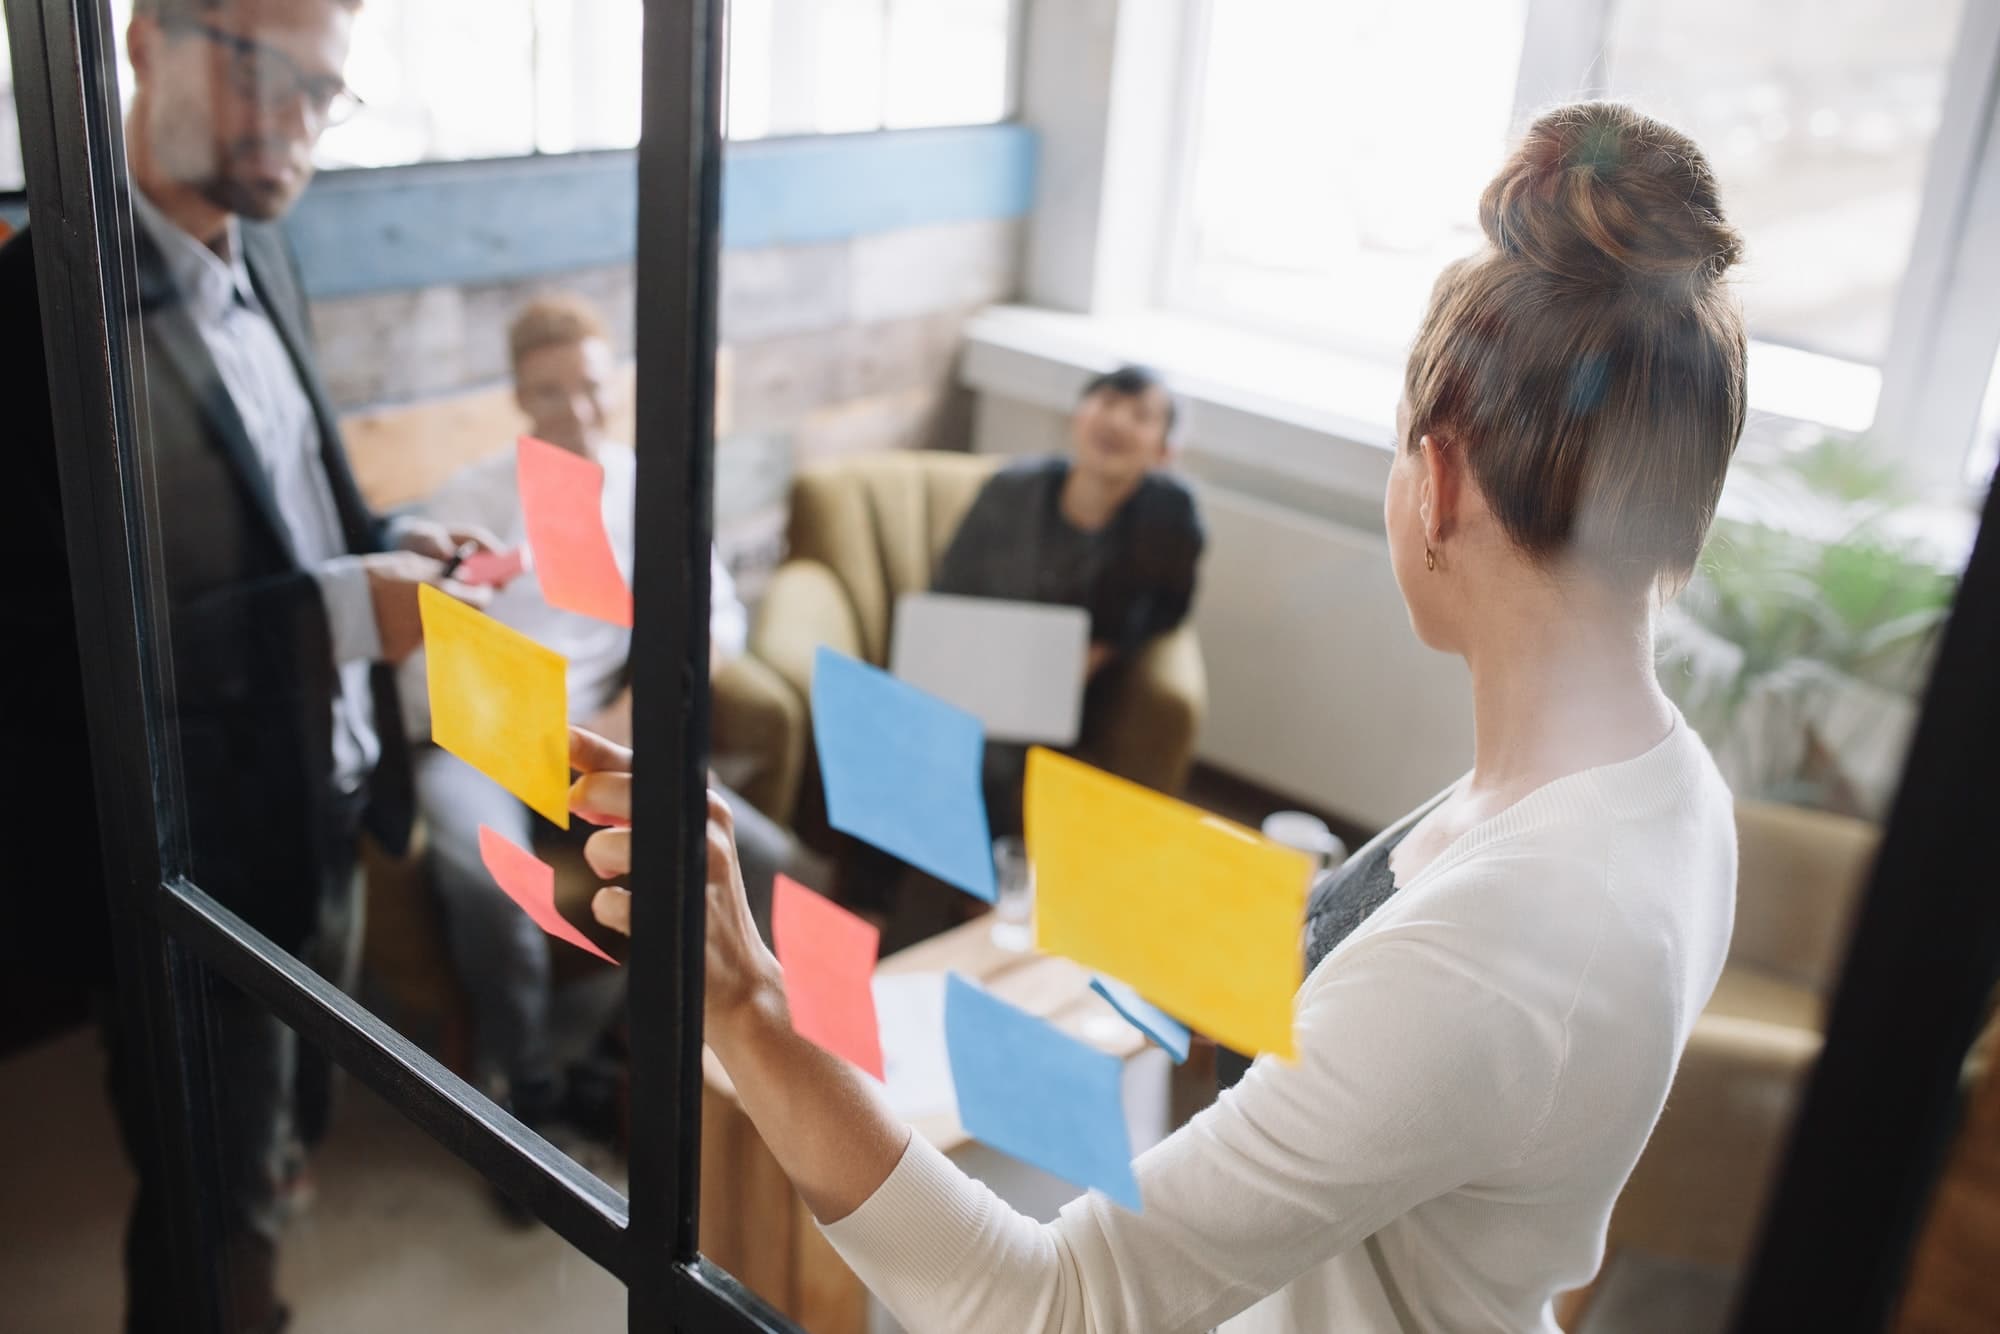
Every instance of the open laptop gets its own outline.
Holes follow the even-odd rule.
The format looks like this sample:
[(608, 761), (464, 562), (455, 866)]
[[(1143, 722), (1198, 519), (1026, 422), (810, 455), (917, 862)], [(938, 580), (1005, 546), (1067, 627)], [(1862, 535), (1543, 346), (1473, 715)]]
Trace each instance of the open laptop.
[(990, 740), (1068, 746), (1078, 738), (1089, 641), (1089, 616), (1080, 608), (920, 592), (903, 595), (897, 602), (890, 663), (891, 674), (979, 717)]

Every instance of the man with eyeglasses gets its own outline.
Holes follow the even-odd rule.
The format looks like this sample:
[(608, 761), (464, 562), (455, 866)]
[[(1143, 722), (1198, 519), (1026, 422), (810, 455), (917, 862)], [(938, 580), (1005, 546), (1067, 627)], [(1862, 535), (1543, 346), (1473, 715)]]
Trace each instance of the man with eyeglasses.
[[(143, 360), (141, 449), (151, 455), (172, 667), (168, 688), (178, 736), (189, 877), (274, 941), (344, 987), (352, 982), (360, 936), (355, 844), (364, 826), (393, 849), (406, 842), (412, 801), (391, 669), (421, 642), (416, 590), (428, 582), (473, 602), (485, 596), (449, 579), (448, 559), (490, 541), (484, 533), (419, 520), (386, 525), (364, 504), (345, 460), (335, 418), (315, 367), (297, 268), (276, 225), (309, 183), (319, 134), (357, 104), (341, 76), (359, 0), (135, 0), (126, 40), (136, 86), (125, 127), (137, 261), (133, 315)], [(227, 1240), (220, 1264), (227, 1330), (264, 1334), (288, 1323), (274, 1286), (277, 1235), (301, 1195), (305, 1150), (325, 1131), (331, 1067), (254, 1001), (223, 985), (210, 1000), (208, 1101), (228, 1195), (219, 1203)], [(0, 251), (0, 388), (31, 494), (32, 538), (59, 561), (65, 549), (32, 254), (35, 226)], [(130, 1331), (174, 1326), (160, 1152), (136, 1043), (110, 1030), (112, 1094), (141, 1183), (127, 1239)], [(28, 595), (28, 630), (39, 637), (30, 696), (49, 727), (83, 715), (66, 578)], [(56, 777), (73, 833), (42, 824), (27, 835), (95, 850), (88, 758), (76, 755)]]

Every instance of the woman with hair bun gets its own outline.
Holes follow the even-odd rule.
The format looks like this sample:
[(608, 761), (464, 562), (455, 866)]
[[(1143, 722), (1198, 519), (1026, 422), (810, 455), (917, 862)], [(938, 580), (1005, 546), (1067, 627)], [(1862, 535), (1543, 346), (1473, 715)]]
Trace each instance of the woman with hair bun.
[[(749, 923), (725, 805), (711, 801), (706, 1035), (756, 1126), (844, 1258), (914, 1334), (936, 1331), (1556, 1331), (1552, 1300), (1596, 1271), (1612, 1207), (1658, 1117), (1684, 1044), (1721, 970), (1732, 926), (1736, 860), (1731, 797), (1704, 748), (1654, 679), (1653, 616), (1694, 565), (1743, 422), (1745, 347), (1741, 316), (1723, 282), (1740, 249), (1701, 151), (1672, 128), (1621, 105), (1583, 102), (1541, 116), (1482, 196), (1483, 249), (1442, 273), (1410, 355), (1385, 508), (1390, 557), (1419, 639), (1468, 663), (1476, 728), (1473, 768), (1313, 888), (1305, 940), (1309, 971), (1296, 1003), (1297, 1064), (1260, 1058), (1234, 1090), (1136, 1163), (1142, 1214), (1086, 1194), (1047, 1226), (1018, 1215), (894, 1119), (869, 1080), (792, 1032), (781, 972)], [(578, 735), (579, 811), (629, 812), (629, 755)], [(608, 878), (629, 866), (628, 832), (595, 834), (591, 857)], [(603, 890), (596, 908), (613, 925), (630, 921), (624, 891)]]

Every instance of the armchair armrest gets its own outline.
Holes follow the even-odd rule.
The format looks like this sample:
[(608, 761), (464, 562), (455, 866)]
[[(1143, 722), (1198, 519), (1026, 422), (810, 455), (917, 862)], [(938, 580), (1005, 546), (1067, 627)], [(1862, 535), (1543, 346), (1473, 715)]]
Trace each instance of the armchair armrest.
[(809, 701), (813, 659), (818, 646), (824, 645), (855, 657), (864, 657), (858, 618), (842, 583), (831, 568), (816, 561), (792, 559), (778, 568), (764, 590), (750, 640), (750, 653), (770, 667), (802, 700)]
[(1715, 1264), (1742, 1264), (1746, 1259), (1806, 1081), (1823, 1043), (1819, 1033), (1727, 1015), (1705, 1014), (1697, 1020), (1662, 1115), (1615, 1208), (1609, 1230), (1609, 1244)]
[(1115, 674), (1100, 687), (1081, 751), (1089, 761), (1106, 770), (1166, 793), (1178, 793), (1191, 769), (1206, 700), (1205, 667), (1193, 626), (1186, 624), (1149, 642), (1130, 659), (1109, 669)]

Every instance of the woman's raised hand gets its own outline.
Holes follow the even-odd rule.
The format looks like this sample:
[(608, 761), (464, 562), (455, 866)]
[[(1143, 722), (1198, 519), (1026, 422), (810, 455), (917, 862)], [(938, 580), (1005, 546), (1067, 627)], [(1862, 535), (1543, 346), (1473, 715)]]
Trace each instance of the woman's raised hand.
[[(776, 960), (764, 945), (752, 918), (735, 848), (733, 815), (721, 795), (709, 790), (706, 841), (706, 971), (705, 1004), (710, 1026), (725, 1021), (755, 1002), (783, 1004), (782, 975)], [(593, 871), (606, 881), (627, 877), (631, 866), (631, 751), (582, 728), (570, 728), (570, 763), (580, 774), (570, 792), (570, 810), (589, 823), (604, 825), (585, 843), (584, 854)], [(592, 913), (603, 926), (630, 935), (631, 895), (625, 887), (612, 885), (599, 889), (592, 902)]]

